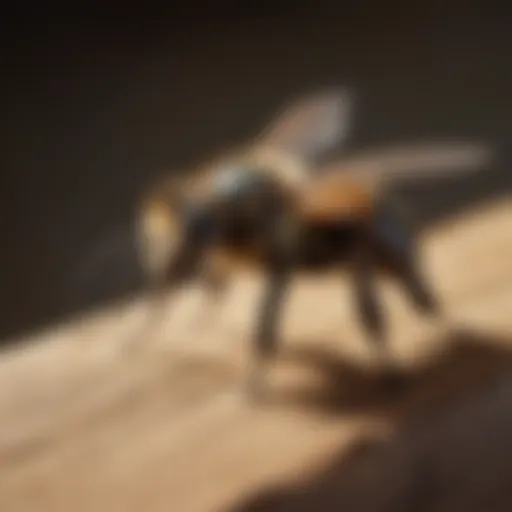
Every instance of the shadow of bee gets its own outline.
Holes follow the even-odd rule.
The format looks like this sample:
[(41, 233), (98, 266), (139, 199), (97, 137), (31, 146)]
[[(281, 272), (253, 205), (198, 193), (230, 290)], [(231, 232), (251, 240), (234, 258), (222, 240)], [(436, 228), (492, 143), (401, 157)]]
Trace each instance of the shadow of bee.
[(438, 315), (442, 312), (437, 298), (422, 273), (414, 229), (408, 223), (407, 213), (391, 201), (386, 193), (387, 184), (423, 171), (477, 169), (489, 162), (490, 153), (486, 147), (472, 144), (391, 148), (350, 158), (325, 160), (325, 155), (348, 138), (352, 119), (352, 99), (346, 91), (333, 89), (320, 92), (293, 102), (254, 140), (245, 146), (219, 155), (183, 177), (174, 175), (154, 184), (141, 199), (137, 218), (139, 255), (154, 297), (161, 298), (187, 281), (198, 278), (206, 284), (213, 297), (217, 297), (225, 287), (232, 269), (240, 266), (260, 271), (267, 278), (253, 341), (253, 366), (248, 379), (250, 392), (263, 389), (265, 363), (276, 353), (277, 327), (282, 305), (292, 277), (298, 272), (317, 273), (332, 269), (348, 270), (360, 319), (369, 339), (386, 355), (386, 325), (382, 305), (376, 290), (376, 277), (384, 272), (402, 286), (414, 307), (424, 315)]

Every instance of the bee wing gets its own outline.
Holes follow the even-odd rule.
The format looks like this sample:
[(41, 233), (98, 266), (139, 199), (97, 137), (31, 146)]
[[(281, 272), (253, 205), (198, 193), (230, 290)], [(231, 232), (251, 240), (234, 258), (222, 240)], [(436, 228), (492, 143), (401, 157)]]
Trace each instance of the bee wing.
[(474, 142), (450, 143), (406, 145), (369, 150), (354, 156), (329, 162), (318, 169), (319, 174), (343, 173), (365, 182), (375, 188), (379, 188), (392, 181), (404, 181), (413, 179), (444, 176), (449, 177), (478, 171), (490, 165), (495, 157), (493, 148), (486, 144)]
[(350, 132), (352, 123), (353, 97), (348, 90), (333, 88), (316, 93), (299, 99), (285, 106), (281, 111), (258, 137), (258, 142), (266, 146), (273, 147), (309, 161), (315, 159), (344, 141)]

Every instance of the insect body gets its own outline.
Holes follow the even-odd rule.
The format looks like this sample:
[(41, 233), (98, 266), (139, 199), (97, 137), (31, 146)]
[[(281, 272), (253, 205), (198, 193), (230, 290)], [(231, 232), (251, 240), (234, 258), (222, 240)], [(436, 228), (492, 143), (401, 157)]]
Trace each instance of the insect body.
[[(184, 232), (184, 227), (193, 210), (190, 205), (208, 202), (208, 198), (216, 194), (218, 198), (229, 198), (233, 202), (236, 196), (239, 205), (245, 197), (254, 169), (282, 185), (282, 190), (289, 194), (300, 187), (309, 176), (309, 169), (325, 151), (337, 144), (347, 131), (351, 101), (346, 91), (332, 89), (294, 102), (275, 118), (259, 136), (244, 147), (222, 154), (211, 161), (199, 165), (197, 170), (183, 177), (167, 176), (151, 186), (140, 202), (136, 216), (137, 234), (137, 244), (143, 269), (154, 287), (161, 288), (171, 261), (176, 257), (177, 245)], [(210, 265), (202, 274), (215, 290), (219, 288), (218, 274)], [(230, 216), (228, 209), (221, 205), (222, 201), (217, 201), (217, 212)], [(237, 258), (241, 264), (246, 258)]]
[[(259, 377), (263, 362), (272, 356), (276, 348), (276, 328), (285, 294), (292, 276), (298, 272), (315, 273), (334, 268), (349, 268), (355, 299), (362, 323), (371, 339), (379, 348), (385, 348), (385, 320), (375, 286), (377, 274), (385, 272), (403, 286), (414, 306), (426, 315), (439, 312), (438, 303), (420, 271), (414, 232), (407, 227), (406, 219), (388, 201), (386, 195), (351, 173), (344, 172), (341, 162), (331, 162), (323, 167), (316, 159), (315, 147), (324, 150), (347, 120), (336, 122), (323, 102), (323, 113), (292, 136), (286, 137), (295, 125), (285, 116), (286, 129), (277, 129), (271, 137), (272, 141), (280, 140), (280, 144), (259, 144), (220, 158), (180, 185), (161, 183), (145, 197), (140, 212), (140, 244), (142, 260), (157, 289), (167, 290), (195, 276), (202, 276), (213, 290), (218, 290), (229, 267), (240, 264), (258, 269), (267, 276), (267, 285), (259, 311), (254, 343), (255, 371), (250, 382), (257, 384), (262, 382)], [(306, 145), (304, 133), (309, 132), (317, 144)], [(399, 168), (400, 159), (394, 154), (393, 167)], [(313, 101), (302, 110), (311, 114)], [(410, 157), (404, 165), (411, 166), (413, 162)], [(324, 135), (319, 140), (317, 131)]]
[[(326, 178), (313, 180), (309, 187), (288, 188), (277, 178), (263, 169), (254, 168), (249, 172), (232, 177), (232, 181), (214, 180), (208, 194), (194, 200), (182, 212), (181, 222), (175, 224), (176, 234), (174, 247), (169, 247), (168, 257), (161, 260), (160, 285), (170, 287), (196, 275), (211, 277), (217, 269), (222, 280), (222, 270), (239, 264), (258, 269), (268, 277), (255, 336), (255, 360), (261, 362), (272, 355), (276, 347), (276, 329), (283, 298), (293, 275), (298, 272), (312, 273), (349, 266), (353, 280), (355, 296), (363, 324), (374, 341), (384, 342), (385, 330), (383, 314), (375, 288), (375, 275), (383, 270), (396, 277), (405, 287), (415, 304), (421, 311), (433, 313), (437, 303), (418, 271), (413, 237), (404, 227), (399, 216), (383, 203), (379, 204), (369, 191), (355, 182), (338, 180), (337, 188)], [(163, 241), (158, 222), (166, 218), (165, 213), (156, 209), (152, 210), (147, 210), (147, 219), (153, 223), (154, 236)], [(170, 226), (171, 209), (167, 217)]]

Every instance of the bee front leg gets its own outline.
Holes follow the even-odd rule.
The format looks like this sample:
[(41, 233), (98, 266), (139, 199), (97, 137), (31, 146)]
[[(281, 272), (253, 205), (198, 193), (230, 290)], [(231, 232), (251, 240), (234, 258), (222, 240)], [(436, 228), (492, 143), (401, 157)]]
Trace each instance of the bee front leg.
[(266, 384), (264, 374), (266, 362), (275, 354), (277, 346), (277, 326), (284, 300), (284, 297), (289, 284), (289, 272), (283, 268), (279, 270), (270, 272), (259, 314), (254, 341), (254, 351), (251, 363), (252, 367), (249, 374), (248, 386), (249, 394), (256, 397), (260, 396)]
[(197, 268), (197, 263), (200, 252), (193, 246), (183, 245), (176, 250), (158, 270), (150, 273), (148, 277), (147, 290), (147, 308), (143, 326), (125, 343), (124, 350), (128, 352), (133, 350), (142, 338), (151, 339), (161, 327), (169, 312), (168, 301), (177, 299), (177, 293), (182, 285), (188, 280), (192, 278)]

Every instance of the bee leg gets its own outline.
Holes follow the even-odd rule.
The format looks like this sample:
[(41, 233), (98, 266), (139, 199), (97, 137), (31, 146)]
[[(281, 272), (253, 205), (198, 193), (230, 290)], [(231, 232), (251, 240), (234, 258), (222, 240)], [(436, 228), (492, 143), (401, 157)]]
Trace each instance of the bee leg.
[(367, 339), (376, 347), (380, 369), (380, 380), (386, 387), (395, 387), (403, 385), (403, 375), (395, 363), (387, 338), (387, 328), (383, 306), (377, 294), (376, 279), (376, 264), (368, 247), (361, 250), (356, 255), (354, 279), (357, 308), (363, 325), (367, 333)]
[(257, 398), (262, 394), (266, 384), (264, 376), (265, 365), (268, 361), (275, 353), (277, 347), (276, 332), (277, 324), (283, 303), (285, 293), (289, 283), (289, 273), (283, 270), (271, 272), (269, 277), (260, 310), (259, 315), (256, 334), (254, 340), (254, 353), (251, 363), (252, 367), (249, 372), (248, 385), (248, 390), (250, 395)]
[(177, 250), (165, 265), (161, 267), (158, 271), (151, 274), (148, 278), (147, 290), (148, 296), (147, 307), (148, 305), (147, 314), (143, 327), (126, 342), (124, 349), (130, 351), (138, 344), (141, 338), (145, 338), (152, 337), (157, 327), (160, 327), (166, 315), (168, 302), (169, 298), (176, 299), (176, 293), (181, 285), (186, 281), (192, 277), (197, 268), (197, 262), (200, 254), (195, 246), (184, 246)]
[(395, 217), (383, 213), (377, 218), (376, 225), (377, 238), (384, 252), (387, 259), (391, 262), (395, 275), (399, 278), (415, 307), (424, 314), (433, 315), (440, 315), (440, 306), (433, 292), (427, 284), (419, 268), (416, 241), (412, 233)]
[(375, 270), (368, 254), (359, 253), (356, 258), (354, 281), (357, 309), (360, 319), (370, 341), (374, 344), (381, 350), (386, 344), (386, 327), (383, 308), (381, 303), (378, 298), (375, 282)]
[(434, 316), (439, 316), (441, 313), (441, 308), (437, 298), (430, 287), (427, 285), (426, 281), (413, 261), (409, 261), (407, 265), (403, 267), (402, 276), (402, 280), (415, 307), (424, 314)]
[(433, 291), (429, 286), (423, 276), (418, 264), (418, 251), (416, 239), (413, 232), (397, 214), (397, 213), (388, 206), (380, 209), (375, 222), (375, 230), (378, 242), (381, 246), (386, 257), (390, 262), (396, 275), (401, 281), (415, 307), (424, 314), (437, 316), (441, 313), (439, 303)]
[(434, 322), (437, 330), (439, 328), (441, 332), (452, 329), (451, 321), (447, 317), (438, 299), (422, 274), (416, 261), (410, 260), (400, 267), (397, 273), (398, 278), (410, 299), (415, 309), (430, 320)]

